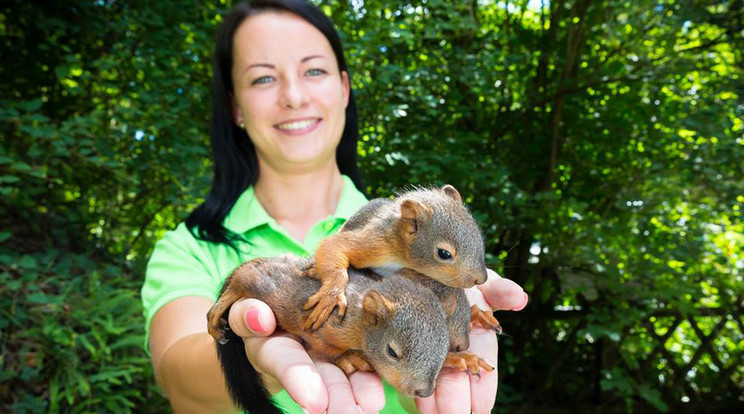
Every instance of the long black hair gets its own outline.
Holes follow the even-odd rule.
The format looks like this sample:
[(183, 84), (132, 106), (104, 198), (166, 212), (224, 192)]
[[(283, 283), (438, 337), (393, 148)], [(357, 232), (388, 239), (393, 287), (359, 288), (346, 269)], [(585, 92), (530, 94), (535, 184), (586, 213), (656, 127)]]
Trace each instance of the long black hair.
[[(333, 25), (326, 15), (306, 0), (255, 0), (236, 5), (225, 17), (217, 33), (213, 67), (212, 102), (212, 115), (210, 133), (214, 167), (214, 174), (211, 188), (204, 202), (189, 214), (186, 220), (186, 226), (193, 235), (202, 240), (234, 246), (236, 236), (223, 226), (223, 221), (241, 194), (257, 181), (259, 173), (256, 151), (246, 131), (235, 124), (232, 112), (232, 95), (234, 87), (231, 76), (233, 61), (233, 41), (235, 32), (244, 20), (250, 16), (266, 11), (286, 11), (299, 16), (314, 26), (328, 39), (336, 57), (339, 71), (348, 71), (340, 40)], [(349, 176), (359, 190), (364, 193), (357, 164), (358, 119), (353, 93), (350, 89), (349, 101), (345, 112), (346, 120), (341, 139), (337, 147), (336, 160), (341, 173)]]

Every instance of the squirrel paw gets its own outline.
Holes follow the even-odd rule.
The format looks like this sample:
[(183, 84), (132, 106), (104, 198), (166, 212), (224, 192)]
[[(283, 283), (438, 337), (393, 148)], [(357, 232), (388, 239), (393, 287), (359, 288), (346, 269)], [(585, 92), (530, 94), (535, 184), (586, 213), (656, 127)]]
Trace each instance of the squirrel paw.
[(471, 305), (471, 311), (470, 328), (477, 326), (490, 330), (495, 330), (498, 335), (502, 334), (503, 330), (498, 320), (494, 317), (492, 312), (482, 310), (475, 305)]
[(216, 324), (208, 323), (208, 333), (221, 345), (225, 345), (228, 341), (226, 335), (226, 331), (229, 330), (229, 326), (224, 318), (219, 318)]
[(318, 278), (316, 277), (317, 273), (314, 265), (310, 265), (304, 268), (302, 273), (303, 277), (309, 277), (317, 280)]
[(326, 321), (337, 305), (339, 317), (344, 317), (347, 306), (347, 301), (344, 291), (336, 288), (326, 289), (321, 288), (318, 292), (308, 299), (304, 307), (305, 310), (314, 308), (304, 325), (305, 329), (316, 330)]
[(348, 375), (352, 374), (353, 372), (360, 371), (373, 372), (374, 370), (364, 357), (358, 353), (351, 351), (349, 351), (338, 358), (334, 363), (338, 366)]
[(461, 352), (452, 352), (448, 353), (443, 367), (453, 368), (459, 371), (468, 373), (474, 375), (480, 376), (480, 370), (481, 368), (486, 371), (493, 371), (494, 367), (487, 363), (483, 359), (468, 351)]

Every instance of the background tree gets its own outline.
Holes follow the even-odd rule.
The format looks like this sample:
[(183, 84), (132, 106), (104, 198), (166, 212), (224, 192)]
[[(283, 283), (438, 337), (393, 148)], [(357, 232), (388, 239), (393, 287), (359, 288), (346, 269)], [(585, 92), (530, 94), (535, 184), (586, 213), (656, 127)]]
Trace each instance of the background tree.
[[(524, 286), (533, 300), (525, 312), (498, 315), (510, 336), (502, 338), (501, 385), (496, 412), (569, 411), (717, 411), (744, 407), (743, 228), (744, 186), (744, 81), (744, 14), (741, 0), (589, 1), (328, 1), (317, 2), (341, 29), (360, 110), (362, 167), (370, 196), (387, 196), (408, 185), (451, 183), (458, 187), (485, 231), (490, 265)], [(143, 323), (138, 297), (144, 266), (154, 242), (204, 199), (211, 175), (208, 138), (210, 60), (213, 34), (229, 4), (180, 1), (111, 1), (24, 2), (12, 0), (0, 4), (0, 127), (3, 131), (0, 160), (0, 407), (11, 412), (164, 411), (168, 406), (157, 390), (144, 348)]]

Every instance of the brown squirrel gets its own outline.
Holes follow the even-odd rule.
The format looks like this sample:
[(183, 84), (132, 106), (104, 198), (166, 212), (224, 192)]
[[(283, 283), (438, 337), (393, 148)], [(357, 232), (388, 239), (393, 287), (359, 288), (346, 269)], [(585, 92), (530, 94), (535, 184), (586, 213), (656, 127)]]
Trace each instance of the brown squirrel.
[[(450, 352), (453, 341), (449, 326), (458, 326), (456, 351), (461, 351), (467, 347), (467, 331), (470, 318), (464, 293), (456, 288), (463, 296), (444, 300), (435, 292), (413, 281), (422, 276), (412, 271), (399, 272), (383, 277), (369, 271), (349, 269), (348, 300), (348, 311), (345, 317), (333, 316), (318, 330), (308, 331), (304, 327), (310, 311), (299, 308), (320, 285), (318, 281), (303, 276), (314, 260), (288, 256), (256, 259), (242, 265), (225, 281), (219, 298), (207, 314), (208, 330), (218, 343), (217, 350), (230, 392), (235, 402), (244, 410), (252, 409), (258, 412), (278, 412), (269, 401), (258, 376), (246, 358), (242, 342), (228, 327), (225, 317), (234, 302), (242, 298), (257, 298), (267, 303), (272, 309), (281, 328), (300, 337), (312, 353), (325, 356), (349, 374), (357, 370), (376, 371), (389, 383), (401, 392), (409, 396), (426, 397), (433, 393), (438, 372), (445, 366), (476, 373), (482, 368), (490, 371), (494, 368), (470, 352)], [(458, 307), (459, 312), (450, 312), (457, 321), (451, 324), (441, 305)], [(425, 278), (431, 285), (438, 282)]]
[(452, 185), (446, 185), (439, 189), (423, 188), (405, 192), (394, 199), (375, 198), (349, 218), (338, 233), (323, 240), (315, 253), (315, 265), (306, 272), (307, 276), (321, 281), (321, 287), (305, 304), (304, 309), (314, 309), (306, 323), (306, 329), (318, 329), (338, 305), (338, 314), (343, 318), (347, 307), (345, 291), (348, 280), (347, 268), (371, 268), (382, 274), (404, 268), (418, 272), (444, 285), (456, 288), (469, 288), (486, 281), (487, 275), (484, 258), (484, 243), (479, 227), (462, 202), (459, 192)]

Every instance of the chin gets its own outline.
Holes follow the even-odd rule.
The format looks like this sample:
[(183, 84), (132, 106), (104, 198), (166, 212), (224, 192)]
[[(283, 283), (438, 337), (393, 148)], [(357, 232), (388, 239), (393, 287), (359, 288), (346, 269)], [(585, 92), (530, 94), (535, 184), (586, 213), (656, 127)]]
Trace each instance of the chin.
[(325, 165), (330, 162), (335, 162), (335, 148), (333, 152), (326, 151), (320, 152), (315, 148), (307, 148), (303, 149), (295, 149), (287, 154), (283, 157), (285, 161), (293, 165)]

